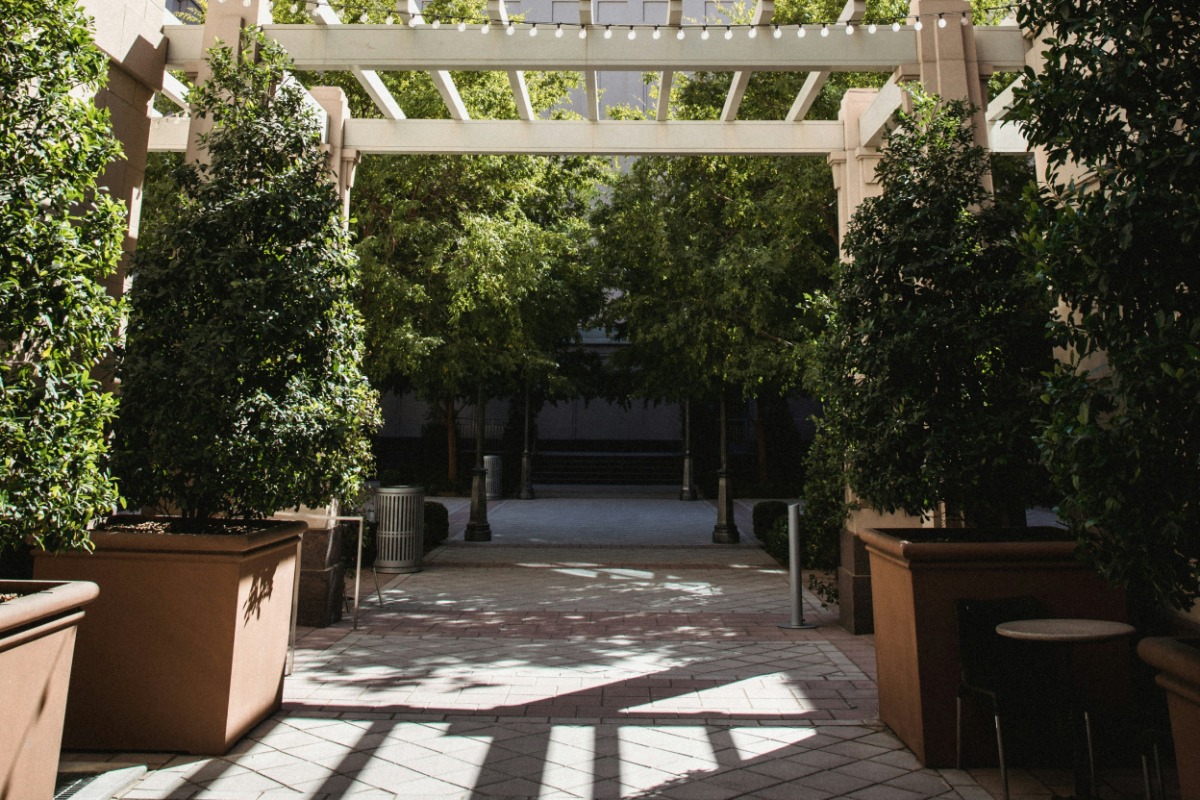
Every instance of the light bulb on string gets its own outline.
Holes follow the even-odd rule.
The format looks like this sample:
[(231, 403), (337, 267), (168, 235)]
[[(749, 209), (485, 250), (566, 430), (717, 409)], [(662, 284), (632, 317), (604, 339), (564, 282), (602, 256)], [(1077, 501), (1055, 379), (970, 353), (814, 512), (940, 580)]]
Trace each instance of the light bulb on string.
[(578, 35), (580, 39), (586, 39), (588, 34), (587, 28), (581, 26)]
[(923, 25), (922, 21), (918, 18), (913, 24), (914, 30), (919, 31), (923, 30)]
[(605, 26), (604, 37), (606, 39), (611, 39), (612, 35), (611, 26), (607, 25)]
[(778, 25), (775, 25), (773, 31), (773, 37), (778, 40), (782, 35), (782, 31)]
[(757, 37), (758, 32), (756, 26), (750, 26), (748, 33), (748, 38), (753, 39)]
[(937, 24), (939, 28), (945, 28), (947, 24), (943, 14), (939, 12)]
[(510, 22), (506, 28), (506, 34), (510, 36), (514, 35), (515, 29), (514, 24)]
[(797, 31), (797, 38), (805, 38), (806, 34), (806, 30), (804, 26), (800, 25)]
[(482, 25), (480, 30), (482, 34), (486, 34), (490, 33), (490, 22), (486, 22)]
[(659, 26), (655, 24), (652, 34), (653, 39), (657, 40), (661, 38), (661, 32)]
[(465, 21), (459, 21), (457, 25), (457, 30), (460, 32), (464, 32), (466, 29), (466, 25)]
[(966, 13), (962, 13), (960, 19), (960, 23), (962, 26), (966, 26), (968, 22), (968, 17)]
[(677, 40), (684, 40), (686, 36), (685, 30), (681, 26), (676, 35)]
[[(431, 26), (434, 29), (439, 29), (441, 25), (441, 20), (437, 18), (432, 21)], [(389, 18), (390, 21), (390, 15)]]
[(894, 21), (892, 24), (892, 31), (897, 32), (901, 29), (901, 25), (899, 21)]
[(821, 37), (828, 37), (829, 33), (827, 25), (823, 24), (821, 30)]
[(529, 34), (530, 37), (536, 37), (538, 34), (537, 24), (533, 23), (530, 29)]
[(855, 31), (853, 24), (847, 23), (846, 27), (846, 31), (845, 31), (847, 35), (852, 35)]
[(877, 26), (874, 22), (868, 25), (868, 34), (875, 34), (877, 31)]
[(634, 27), (630, 25), (629, 30), (627, 37), (630, 41), (636, 39), (636, 31)]
[(394, 24), (394, 20), (393, 16), (390, 14), (386, 17), (385, 21), (385, 25), (392, 25)]
[(558, 23), (555, 33), (555, 38), (562, 38), (563, 35), (562, 24)]
[(702, 27), (701, 38), (703, 40), (707, 40), (709, 37), (709, 33), (706, 26)]
[(730, 26), (727, 26), (725, 32), (724, 37), (727, 41), (732, 39), (732, 30)]

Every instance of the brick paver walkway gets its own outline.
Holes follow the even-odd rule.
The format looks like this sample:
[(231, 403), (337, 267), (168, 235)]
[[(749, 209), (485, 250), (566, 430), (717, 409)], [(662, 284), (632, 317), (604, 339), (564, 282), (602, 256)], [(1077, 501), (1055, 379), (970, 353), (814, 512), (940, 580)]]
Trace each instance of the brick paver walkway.
[[(150, 764), (151, 772), (124, 797), (136, 799), (412, 798), (607, 800), (622, 798), (817, 800), (823, 798), (988, 800), (991, 796), (966, 772), (926, 770), (878, 720), (871, 637), (853, 637), (832, 623), (836, 615), (806, 596), (806, 616), (823, 624), (818, 630), (783, 630), (789, 598), (786, 575), (750, 541), (734, 547), (709, 545), (715, 511), (707, 502), (608, 499), (507, 501), (492, 506), (493, 543), (466, 544), (459, 535), (429, 558), (423, 572), (393, 578), (385, 587), (385, 606), (366, 602), (357, 631), (346, 620), (331, 628), (302, 631), (293, 675), (286, 680), (284, 708), (257, 728), (222, 759), (155, 754), (65, 754), (65, 769), (91, 761)], [(452, 529), (461, 531), (465, 506), (455, 502)], [(748, 540), (749, 518), (744, 506), (738, 520)]]

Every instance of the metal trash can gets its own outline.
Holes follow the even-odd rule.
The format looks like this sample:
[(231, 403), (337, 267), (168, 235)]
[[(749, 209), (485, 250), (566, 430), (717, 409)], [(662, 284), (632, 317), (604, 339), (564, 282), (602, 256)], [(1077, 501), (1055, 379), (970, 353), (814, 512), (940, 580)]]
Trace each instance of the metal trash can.
[(423, 545), (423, 488), (419, 486), (380, 487), (375, 493), (375, 516), (378, 523), (375, 568), (377, 572), (394, 574), (419, 572), (421, 568)]
[(486, 473), (486, 499), (493, 500), (501, 499), (503, 494), (502, 483), (502, 461), (500, 455), (485, 455), (483, 460)]

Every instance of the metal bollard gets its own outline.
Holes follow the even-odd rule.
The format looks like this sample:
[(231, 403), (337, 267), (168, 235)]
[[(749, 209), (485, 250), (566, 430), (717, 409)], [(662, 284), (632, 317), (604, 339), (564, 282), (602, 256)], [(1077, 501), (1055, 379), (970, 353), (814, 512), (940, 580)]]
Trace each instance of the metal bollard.
[(818, 625), (804, 622), (803, 611), (801, 564), (800, 517), (800, 504), (789, 504), (788, 509), (789, 551), (789, 567), (791, 587), (791, 620), (789, 624), (780, 624), (779, 628), (790, 629), (815, 629)]

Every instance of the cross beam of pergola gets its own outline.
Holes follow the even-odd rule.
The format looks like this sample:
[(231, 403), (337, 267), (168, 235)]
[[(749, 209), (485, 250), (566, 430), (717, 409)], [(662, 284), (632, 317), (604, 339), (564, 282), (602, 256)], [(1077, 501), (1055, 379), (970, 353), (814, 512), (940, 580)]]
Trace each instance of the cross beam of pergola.
[[(772, 23), (772, 0), (758, 0), (751, 26), (681, 25), (679, 0), (671, 0), (658, 37), (649, 34), (654, 25), (621, 26), (617, 35), (605, 36), (611, 27), (592, 23), (592, 0), (579, 0), (579, 22), (568, 35), (554, 36), (554, 24), (543, 24), (544, 35), (531, 37), (532, 24), (510, 22), (503, 0), (489, 0), (487, 34), (483, 25), (429, 25), (413, 0), (402, 0), (401, 25), (344, 24), (330, 7), (320, 3), (314, 13), (316, 25), (263, 25), (265, 33), (284, 48), (300, 71), (351, 71), (380, 111), (380, 119), (344, 119), (341, 147), (367, 154), (466, 154), (470, 153), (656, 155), (826, 155), (847, 147), (843, 122), (804, 120), (823, 84), (833, 72), (890, 72), (893, 76), (860, 122), (860, 147), (877, 147), (904, 97), (897, 80), (919, 60), (921, 26), (882, 27), (870, 34), (860, 27), (864, 6), (862, 0), (850, 0), (834, 26), (777, 26)], [(656, 72), (660, 77), (660, 97), (655, 119), (632, 121), (600, 120), (595, 75), (603, 71)], [(698, 71), (734, 74), (719, 121), (671, 121), (667, 112), (672, 74)], [(582, 72), (586, 89), (584, 121), (539, 119), (530, 106), (523, 73), (528, 70)], [(471, 120), (450, 75), (456, 71), (498, 71), (508, 74), (520, 120)], [(737, 121), (736, 117), (751, 75), (756, 71), (808, 73), (806, 81), (784, 120)], [(389, 71), (420, 71), (430, 74), (449, 111), (450, 120), (407, 119), (379, 75)], [(1017, 72), (1025, 66), (1028, 42), (1016, 26), (1001, 26), (973, 29), (970, 42), (981, 71)], [(166, 67), (196, 74), (204, 56), (205, 31), (201, 25), (165, 24)], [(1025, 152), (1027, 148), (1016, 127), (1003, 119), (1008, 100), (986, 114), (987, 141), (994, 152)], [(187, 117), (163, 117), (152, 121), (149, 148), (161, 151), (186, 149), (188, 136)], [(701, 37), (707, 26), (718, 35)]]

